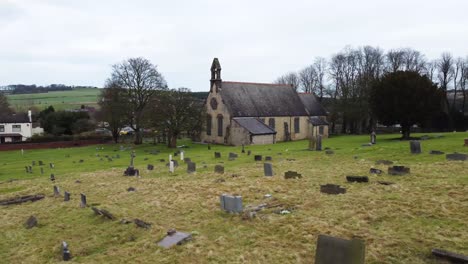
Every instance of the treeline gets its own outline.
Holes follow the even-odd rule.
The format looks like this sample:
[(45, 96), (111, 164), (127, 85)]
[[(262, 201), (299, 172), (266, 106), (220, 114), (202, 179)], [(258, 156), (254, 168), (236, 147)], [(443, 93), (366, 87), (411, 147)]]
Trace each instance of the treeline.
[(433, 127), (444, 130), (461, 129), (466, 129), (467, 124), (464, 116), (467, 106), (468, 58), (455, 57), (449, 53), (442, 53), (439, 58), (431, 60), (419, 51), (410, 48), (394, 49), (385, 51), (377, 47), (364, 46), (355, 48), (347, 47), (335, 54), (329, 58), (316, 57), (311, 64), (296, 72), (291, 72), (279, 77), (275, 82), (292, 85), (297, 91), (315, 93), (329, 111), (330, 128), (333, 133), (359, 133), (370, 132), (376, 127), (377, 121), (369, 106), (370, 92), (372, 85), (386, 74), (401, 71), (411, 71), (427, 77), (443, 92), (445, 100), (441, 108), (441, 113), (433, 117), (432, 123), (420, 124), (420, 126)]
[(45, 93), (55, 91), (67, 91), (75, 89), (84, 88), (96, 88), (98, 87), (86, 86), (69, 86), (62, 84), (53, 84), (46, 86), (38, 86), (34, 84), (30, 85), (18, 84), (14, 84), (16, 85), (8, 85), (4, 87), (3, 86), (3, 90), (9, 92), (7, 93), (16, 94), (20, 94), (41, 93)]

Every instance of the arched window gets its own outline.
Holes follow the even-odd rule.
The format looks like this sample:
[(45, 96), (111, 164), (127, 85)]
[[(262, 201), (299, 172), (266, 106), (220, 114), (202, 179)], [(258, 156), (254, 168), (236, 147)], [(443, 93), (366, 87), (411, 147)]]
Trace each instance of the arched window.
[(273, 118), (269, 118), (269, 126), (274, 129), (275, 129), (275, 119)]
[(206, 118), (206, 133), (207, 135), (211, 135), (212, 129), (212, 119), (211, 115), (207, 115)]
[(218, 132), (218, 136), (223, 136), (223, 117), (222, 115), (218, 115), (217, 118)]

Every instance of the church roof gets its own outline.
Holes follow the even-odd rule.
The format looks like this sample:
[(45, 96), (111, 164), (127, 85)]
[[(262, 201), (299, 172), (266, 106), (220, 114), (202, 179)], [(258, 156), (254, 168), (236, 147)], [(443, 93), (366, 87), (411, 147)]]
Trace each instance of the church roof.
[(309, 120), (313, 126), (318, 126), (329, 125), (327, 121), (324, 120), (317, 116), (311, 116)]
[(299, 96), (310, 116), (326, 116), (327, 114), (325, 110), (317, 99), (315, 95), (312, 93), (299, 93)]
[(230, 112), (233, 117), (257, 117), (280, 116), (308, 116), (308, 115), (301, 100), (295, 90), (290, 85), (276, 84), (253, 83), (233, 82), (226, 82), (222, 81), (220, 93), (223, 99), (223, 103), (227, 106)]
[(276, 131), (262, 122), (257, 118), (249, 117), (242, 117), (240, 118), (233, 118), (234, 122), (235, 121), (241, 126), (251, 133), (251, 134), (256, 135), (276, 134)]

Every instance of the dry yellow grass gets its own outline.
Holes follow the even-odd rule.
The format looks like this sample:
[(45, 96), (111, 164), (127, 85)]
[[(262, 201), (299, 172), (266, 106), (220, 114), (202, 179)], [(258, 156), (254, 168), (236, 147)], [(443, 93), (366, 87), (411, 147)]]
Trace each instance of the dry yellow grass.
[[(186, 174), (183, 163), (172, 176), (163, 164), (153, 160), (164, 158), (166, 154), (152, 157), (155, 171), (142, 170), (149, 162), (137, 156), (136, 164), (143, 173), (142, 179), (122, 176), (123, 166), (101, 170), (64, 174), (57, 178), (56, 185), (72, 193), (72, 200), (68, 202), (52, 197), (52, 184), (46, 176), (1, 183), (0, 190), (16, 190), (9, 193), (0, 194), (0, 200), (14, 195), (44, 193), (48, 197), (37, 202), (0, 208), (0, 256), (4, 263), (54, 263), (60, 261), (60, 243), (63, 239), (69, 243), (74, 262), (81, 263), (314, 263), (316, 241), (319, 234), (328, 234), (345, 238), (359, 237), (366, 241), (366, 263), (438, 263), (430, 254), (431, 248), (442, 248), (468, 255), (468, 162), (446, 162), (443, 156), (432, 157), (427, 154), (415, 157), (400, 150), (409, 148), (406, 142), (386, 142), (368, 149), (355, 144), (365, 138), (350, 138), (349, 143), (343, 138), (331, 139), (325, 144), (335, 150), (335, 155), (302, 150), (308, 145), (306, 141), (251, 148), (253, 153), (272, 154), (275, 177), (263, 177), (263, 163), (253, 161), (253, 157), (240, 153), (240, 149), (217, 146), (207, 153), (205, 146), (186, 149), (186, 155), (197, 163), (197, 174)], [(290, 215), (275, 214), (272, 209), (259, 212), (256, 219), (243, 220), (241, 216), (221, 212), (219, 208), (219, 194), (242, 194), (244, 205), (256, 205), (267, 202), (283, 204), (294, 209)], [(386, 169), (384, 165), (375, 166), (375, 161), (384, 158), (412, 167), (409, 176), (370, 175), (370, 183), (346, 183), (345, 175), (367, 175), (370, 167)], [(170, 249), (159, 248), (156, 244), (170, 228), (193, 233), (193, 241)], [(86, 193), (89, 204), (108, 210), (117, 217), (118, 221), (111, 221), (94, 215), (90, 208), (79, 208), (79, 192)], [(340, 184), (348, 189), (345, 195), (327, 195), (319, 193), (320, 185), (327, 183)], [(211, 157), (214, 150), (222, 150), (226, 172), (223, 176), (213, 173), (213, 166), (219, 162)], [(447, 135), (445, 139), (423, 142), (423, 148), (433, 143), (435, 147), (459, 150)], [(147, 230), (119, 223), (122, 218), (132, 220), (136, 217), (152, 224), (152, 228)], [(304, 176), (301, 180), (285, 180), (282, 176), (286, 170), (296, 170)], [(39, 227), (26, 230), (23, 225), (29, 215), (35, 215), (39, 222)], [(225, 158), (230, 151), (239, 153), (239, 159), (231, 162)], [(388, 186), (378, 184), (377, 179), (396, 183)], [(126, 192), (127, 187), (135, 187), (137, 192)], [(467, 134), (455, 136), (457, 142)], [(271, 194), (273, 198), (264, 198), (264, 194)], [(226, 182), (216, 182), (221, 177)]]

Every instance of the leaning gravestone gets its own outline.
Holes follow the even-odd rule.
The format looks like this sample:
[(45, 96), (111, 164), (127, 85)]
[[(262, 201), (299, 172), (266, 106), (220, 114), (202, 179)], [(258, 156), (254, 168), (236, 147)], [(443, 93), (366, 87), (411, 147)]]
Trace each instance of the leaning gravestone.
[(219, 152), (214, 152), (215, 159), (216, 158), (221, 158), (221, 153)]
[(53, 186), (54, 195), (55, 197), (60, 196), (59, 188), (57, 186)]
[(363, 240), (356, 239), (348, 240), (343, 239), (326, 235), (319, 235), (317, 242), (316, 255), (315, 260), (315, 264), (365, 264), (365, 244)]
[(446, 154), (446, 158), (447, 160), (456, 161), (464, 161), (468, 160), (468, 155), (459, 153), (454, 153), (452, 154)]
[(134, 219), (134, 222), (137, 226), (138, 227), (146, 229), (152, 228), (151, 227), (152, 224), (139, 219)]
[(316, 151), (321, 151), (322, 149), (322, 137), (321, 135), (317, 135), (316, 142)]
[(240, 196), (235, 196), (224, 194), (223, 193), (220, 197), (221, 209), (228, 212), (233, 213), (241, 213), (243, 210), (242, 201), (242, 197)]
[(196, 172), (196, 164), (193, 162), (188, 162), (187, 165), (187, 173), (192, 173)]
[(55, 181), (55, 177), (54, 174), (52, 174), (50, 175), (50, 179), (53, 183)]
[(81, 208), (85, 208), (87, 206), (87, 202), (86, 195), (82, 193), (80, 194), (81, 198), (80, 208), (81, 206)]
[(285, 171), (284, 178), (287, 179), (297, 179), (302, 178), (302, 175), (294, 171), (287, 171), (286, 173)]
[(220, 174), (224, 174), (224, 167), (221, 165), (216, 165), (214, 169), (214, 172)]
[(366, 176), (346, 176), (347, 181), (350, 182), (359, 182), (357, 183), (369, 182), (369, 178)]
[(388, 168), (388, 174), (391, 175), (402, 175), (409, 174), (410, 172), (410, 168), (403, 166), (393, 166)]
[(420, 141), (415, 140), (411, 140), (410, 143), (410, 150), (412, 154), (420, 154), (421, 152), (421, 145)]
[(449, 261), (451, 263), (468, 263), (468, 256), (440, 249), (431, 249), (432, 255), (433, 255), (439, 258), (445, 259)]
[(273, 176), (273, 171), (272, 164), (270, 163), (264, 163), (264, 176)]
[(159, 242), (158, 241), (158, 246), (160, 246), (164, 248), (169, 248), (175, 245), (180, 245), (192, 239), (192, 235), (187, 233), (179, 232), (173, 229), (172, 229), (167, 232), (167, 236), (164, 238)]
[(255, 161), (262, 161), (262, 156), (260, 155), (255, 155), (254, 158)]
[(147, 170), (151, 170), (150, 171), (154, 170), (154, 165), (150, 164), (147, 165)]
[(69, 201), (70, 199), (70, 193), (66, 191), (64, 193), (64, 201)]
[(376, 144), (376, 133), (373, 131), (370, 136), (371, 140), (371, 144)]
[(71, 255), (70, 251), (68, 247), (68, 245), (64, 240), (62, 243), (62, 257), (64, 261), (69, 261), (71, 259)]
[(30, 229), (36, 226), (37, 226), (38, 222), (35, 216), (30, 216), (27, 220), (25, 224), (26, 229)]
[(341, 185), (329, 184), (325, 184), (327, 185), (322, 185), (320, 186), (320, 190), (322, 193), (331, 194), (342, 194), (346, 193), (346, 189), (341, 187), (339, 186)]
[(53, 169), (55, 167), (54, 163), (49, 163), (50, 168)]

